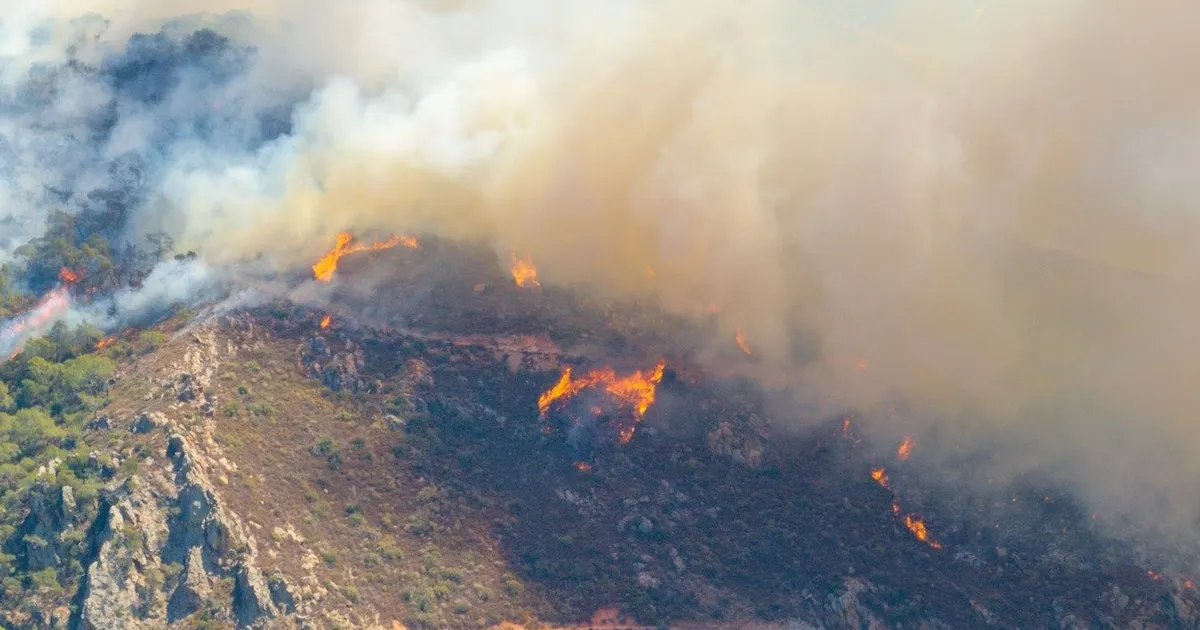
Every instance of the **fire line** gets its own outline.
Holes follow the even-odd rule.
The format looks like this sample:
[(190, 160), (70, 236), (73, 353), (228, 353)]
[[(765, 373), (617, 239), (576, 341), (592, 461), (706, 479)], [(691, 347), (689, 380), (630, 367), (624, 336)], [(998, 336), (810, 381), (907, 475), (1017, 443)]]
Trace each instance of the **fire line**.
[(400, 235), (392, 237), (384, 241), (369, 244), (357, 243), (352, 244), (353, 238), (349, 233), (342, 232), (338, 235), (334, 247), (315, 263), (312, 267), (314, 278), (319, 281), (327, 283), (331, 281), (341, 258), (348, 255), (365, 251), (378, 251), (400, 246), (412, 249), (420, 249), (420, 243), (415, 237)]

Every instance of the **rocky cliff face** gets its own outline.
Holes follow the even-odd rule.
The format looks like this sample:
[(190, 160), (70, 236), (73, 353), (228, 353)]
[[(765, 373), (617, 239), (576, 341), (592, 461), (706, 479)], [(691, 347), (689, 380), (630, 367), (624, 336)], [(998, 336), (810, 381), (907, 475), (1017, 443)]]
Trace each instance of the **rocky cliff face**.
[[(170, 378), (162, 382), (160, 391), (147, 393), (147, 402), (164, 410), (141, 412), (128, 426), (131, 433), (145, 435), (152, 447), (139, 466), (139, 472), (105, 495), (100, 515), (92, 527), (91, 544), (94, 548), (79, 595), (78, 626), (85, 629), (158, 628), (198, 615), (211, 619), (226, 619), (241, 627), (262, 626), (282, 615), (296, 612), (297, 602), (283, 576), (265, 577), (255, 562), (258, 555), (256, 539), (242, 520), (225, 507), (217, 485), (235, 465), (220, 456), (207, 425), (213, 414), (213, 398), (205, 391), (219, 366), (215, 333), (210, 330), (192, 334), (190, 347)], [(152, 404), (171, 398), (165, 406)]]

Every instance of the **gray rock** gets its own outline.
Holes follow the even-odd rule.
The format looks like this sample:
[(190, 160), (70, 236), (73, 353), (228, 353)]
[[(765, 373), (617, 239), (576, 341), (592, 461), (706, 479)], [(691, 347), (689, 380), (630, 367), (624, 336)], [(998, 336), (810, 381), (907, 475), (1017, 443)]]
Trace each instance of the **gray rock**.
[(190, 615), (197, 611), (211, 598), (212, 592), (210, 579), (203, 566), (203, 558), (199, 547), (193, 547), (188, 554), (184, 572), (177, 587), (169, 600), (167, 610), (168, 620), (174, 622)]
[(63, 485), (61, 492), (61, 501), (60, 503), (63, 520), (70, 520), (76, 509), (76, 503), (71, 486)]
[(238, 570), (235, 577), (235, 586), (233, 594), (233, 611), (239, 626), (245, 627), (263, 619), (276, 617), (280, 614), (274, 603), (267, 582), (260, 570), (253, 566), (241, 565)]
[(143, 412), (131, 423), (130, 431), (136, 434), (145, 434), (166, 426), (167, 420), (163, 414), (155, 412)]

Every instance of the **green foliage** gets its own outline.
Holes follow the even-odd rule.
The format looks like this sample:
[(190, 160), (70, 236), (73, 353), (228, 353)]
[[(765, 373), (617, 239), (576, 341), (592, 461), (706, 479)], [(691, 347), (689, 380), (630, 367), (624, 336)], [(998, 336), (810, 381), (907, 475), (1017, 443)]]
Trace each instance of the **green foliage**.
[(58, 581), (57, 573), (54, 568), (48, 567), (44, 569), (30, 574), (29, 579), (31, 587), (37, 590), (42, 590), (52, 592), (56, 592), (61, 591), (61, 587)]
[[(101, 332), (88, 327), (70, 328), (59, 323), (44, 337), (27, 343), (24, 352), (0, 366), (0, 547), (11, 552), (0, 555), (0, 609), (15, 610), (21, 601), (27, 601), (29, 590), (58, 597), (68, 596), (63, 587), (74, 588), (82, 571), (86, 526), (96, 515), (101, 466), (89, 461), (87, 445), (83, 442), (83, 424), (102, 403), (116, 365), (110, 358), (92, 352)], [(27, 534), (20, 540), (15, 539), (34, 501), (52, 505), (61, 499), (64, 486), (70, 486), (76, 503), (70, 514), (72, 526), (56, 537)], [(33, 572), (23, 569), (30, 564), (24, 553), (53, 546), (58, 564)]]
[(139, 334), (137, 339), (139, 344), (150, 350), (156, 349), (164, 344), (168, 341), (168, 337), (164, 332), (153, 330), (148, 330)]

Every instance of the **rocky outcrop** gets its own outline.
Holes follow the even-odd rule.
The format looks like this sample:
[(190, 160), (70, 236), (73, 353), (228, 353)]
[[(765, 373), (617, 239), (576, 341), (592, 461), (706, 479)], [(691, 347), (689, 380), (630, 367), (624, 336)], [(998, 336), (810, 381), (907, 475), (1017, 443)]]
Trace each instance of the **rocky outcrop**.
[(346, 341), (344, 351), (336, 352), (325, 336), (315, 335), (307, 340), (300, 348), (299, 357), (300, 367), (312, 377), (319, 380), (333, 391), (345, 390), (355, 392), (364, 391), (370, 388), (360, 375), (364, 366), (364, 358), (362, 350), (356, 347), (352, 342)]
[[(256, 563), (255, 541), (238, 517), (225, 508), (209, 473), (217, 464), (164, 415), (142, 414), (156, 419), (154, 427), (167, 430), (165, 460), (153, 462), (137, 475), (137, 483), (128, 483), (113, 492), (94, 537), (97, 552), (86, 568), (78, 620), (80, 629), (159, 628), (204, 611), (211, 617), (229, 619), (241, 627), (254, 627), (283, 614), (276, 601), (285, 600), (292, 609), (296, 603), (286, 582), (280, 577), (269, 583)], [(70, 504), (65, 492), (60, 513)]]

